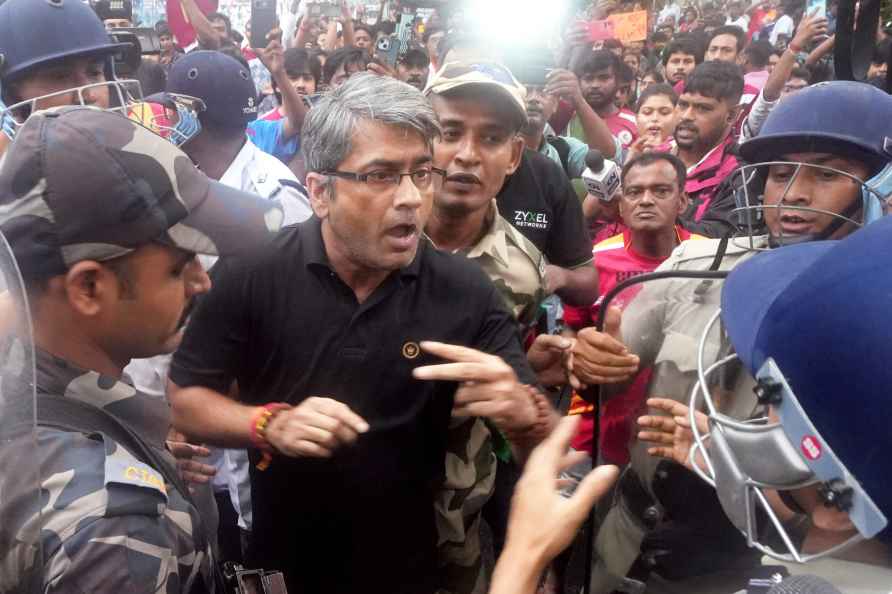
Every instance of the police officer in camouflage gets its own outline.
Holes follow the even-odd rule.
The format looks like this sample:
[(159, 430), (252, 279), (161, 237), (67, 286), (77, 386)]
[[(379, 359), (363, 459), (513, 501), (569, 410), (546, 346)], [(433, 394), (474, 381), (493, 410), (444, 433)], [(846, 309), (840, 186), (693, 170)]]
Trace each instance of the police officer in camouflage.
[[(213, 556), (197, 510), (174, 472), (175, 464), (164, 442), (170, 424), (168, 402), (139, 393), (122, 370), (132, 358), (152, 356), (175, 349), (192, 300), (210, 288), (210, 281), (195, 254), (231, 255), (264, 241), (281, 225), (282, 211), (267, 201), (221, 186), (198, 171), (187, 156), (161, 137), (118, 114), (87, 106), (68, 106), (34, 113), (21, 127), (0, 168), (0, 230), (8, 240), (22, 274), (32, 316), (36, 349), (37, 451), (24, 451), (7, 443), (0, 448), (0, 592), (52, 591), (79, 592), (214, 592)], [(104, 419), (102, 428), (45, 420), (51, 402), (70, 401), (79, 410)], [(19, 480), (21, 464), (40, 465), (41, 510)], [(33, 532), (39, 527), (40, 546), (31, 546), (18, 536)], [(129, 441), (110, 438), (117, 425), (136, 437)]]

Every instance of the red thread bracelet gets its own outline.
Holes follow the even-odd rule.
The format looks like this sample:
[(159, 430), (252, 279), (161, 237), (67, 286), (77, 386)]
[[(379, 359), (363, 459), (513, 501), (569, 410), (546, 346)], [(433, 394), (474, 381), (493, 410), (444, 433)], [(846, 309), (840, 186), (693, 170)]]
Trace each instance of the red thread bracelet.
[(275, 415), (281, 411), (287, 409), (291, 409), (290, 405), (283, 403), (269, 403), (262, 406), (260, 410), (252, 417), (250, 427), (250, 439), (252, 444), (257, 448), (266, 452), (271, 452), (273, 449), (266, 437), (266, 430)]

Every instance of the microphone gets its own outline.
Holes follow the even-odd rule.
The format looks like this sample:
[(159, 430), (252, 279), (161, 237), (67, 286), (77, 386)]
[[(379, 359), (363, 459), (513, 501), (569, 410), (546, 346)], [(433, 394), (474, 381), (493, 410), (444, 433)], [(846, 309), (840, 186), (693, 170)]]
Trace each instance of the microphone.
[(588, 193), (597, 197), (601, 202), (609, 203), (618, 195), (620, 187), (620, 173), (618, 165), (614, 161), (604, 158), (600, 151), (590, 150), (585, 158), (586, 168), (581, 177)]
[(772, 587), (768, 590), (767, 594), (841, 594), (840, 590), (824, 579), (813, 575), (797, 575), (785, 579), (780, 583)]

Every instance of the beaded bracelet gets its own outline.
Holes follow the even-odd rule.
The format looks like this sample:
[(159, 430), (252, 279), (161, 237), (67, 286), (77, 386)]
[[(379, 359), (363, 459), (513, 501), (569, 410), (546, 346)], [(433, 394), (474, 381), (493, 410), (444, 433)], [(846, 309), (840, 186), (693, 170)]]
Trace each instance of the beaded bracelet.
[(279, 412), (291, 408), (290, 405), (283, 403), (269, 403), (262, 406), (260, 410), (252, 417), (250, 429), (250, 438), (251, 442), (254, 446), (262, 451), (262, 459), (257, 465), (258, 470), (265, 470), (269, 465), (272, 459), (271, 455), (273, 448), (269, 442), (266, 435), (266, 430), (273, 419)]

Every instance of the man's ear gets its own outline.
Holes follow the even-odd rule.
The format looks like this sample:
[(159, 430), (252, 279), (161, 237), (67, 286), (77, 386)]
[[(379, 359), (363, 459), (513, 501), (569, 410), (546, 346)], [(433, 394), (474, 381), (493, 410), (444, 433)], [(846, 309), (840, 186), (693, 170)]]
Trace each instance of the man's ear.
[(727, 124), (732, 125), (736, 122), (738, 115), (740, 111), (740, 105), (738, 104), (731, 107), (730, 105), (727, 116)]
[(332, 186), (334, 182), (330, 177), (314, 172), (309, 172), (306, 176), (306, 184), (311, 206), (316, 216), (321, 219), (325, 219), (328, 215), (331, 197), (333, 190)]
[(518, 168), (521, 162), (525, 145), (523, 140), (519, 135), (515, 135), (511, 141), (511, 160), (506, 171), (506, 176), (514, 173)]
[(64, 276), (60, 278), (69, 306), (81, 315), (87, 317), (93, 317), (99, 315), (110, 300), (120, 298), (121, 283), (113, 271), (97, 262), (88, 260), (79, 262), (70, 268)]
[(683, 189), (679, 197), (678, 212), (678, 216), (681, 216), (687, 209), (689, 205), (690, 200), (688, 195)]

